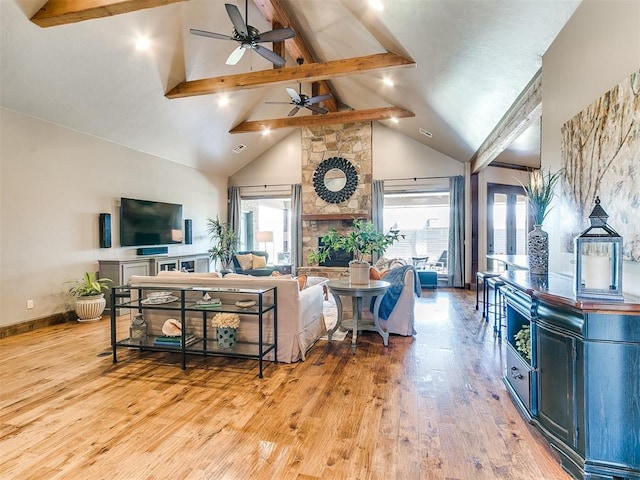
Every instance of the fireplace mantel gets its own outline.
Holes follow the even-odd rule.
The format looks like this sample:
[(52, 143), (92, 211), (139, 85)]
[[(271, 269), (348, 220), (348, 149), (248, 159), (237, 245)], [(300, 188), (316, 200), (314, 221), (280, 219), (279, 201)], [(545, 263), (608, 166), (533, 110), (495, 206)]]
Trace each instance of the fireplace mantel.
[(334, 214), (305, 214), (301, 215), (302, 221), (323, 221), (346, 220), (350, 220), (358, 219), (369, 220), (370, 216), (368, 213), (336, 213)]

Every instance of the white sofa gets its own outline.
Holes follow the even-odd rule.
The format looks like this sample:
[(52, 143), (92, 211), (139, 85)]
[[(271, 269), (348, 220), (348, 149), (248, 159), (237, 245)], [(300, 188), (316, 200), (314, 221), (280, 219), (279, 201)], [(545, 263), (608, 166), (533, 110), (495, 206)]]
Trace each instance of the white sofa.
[[(278, 343), (277, 354), (279, 362), (289, 363), (305, 359), (306, 352), (326, 331), (323, 313), (323, 286), (328, 280), (320, 277), (309, 277), (305, 288), (301, 291), (297, 280), (289, 277), (254, 277), (246, 275), (229, 274), (222, 279), (216, 274), (196, 274), (176, 272), (160, 272), (158, 276), (132, 276), (129, 283), (133, 287), (159, 285), (178, 288), (186, 286), (223, 287), (242, 288), (277, 287), (278, 323)], [(238, 340), (258, 341), (257, 316), (241, 316), (241, 322), (238, 332)], [(145, 316), (154, 329), (151, 334), (159, 334), (166, 312), (146, 310)], [(198, 331), (202, 324), (202, 315), (197, 312), (189, 313), (187, 324)], [(266, 343), (272, 336), (272, 331), (270, 327), (266, 332)], [(266, 358), (273, 361), (273, 351)], [(215, 296), (221, 298), (225, 295), (216, 292)], [(137, 295), (137, 291), (132, 289), (132, 295)]]

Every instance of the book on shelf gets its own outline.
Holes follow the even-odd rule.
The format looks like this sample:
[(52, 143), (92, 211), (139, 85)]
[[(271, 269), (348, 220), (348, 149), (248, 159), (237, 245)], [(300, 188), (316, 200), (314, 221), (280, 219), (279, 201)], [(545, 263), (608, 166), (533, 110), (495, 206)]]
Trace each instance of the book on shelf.
[[(178, 347), (181, 346), (181, 342), (182, 340), (181, 336), (159, 336), (154, 339), (154, 345), (170, 346), (174, 346)], [(185, 345), (193, 344), (197, 339), (195, 335), (190, 334), (185, 336)]]

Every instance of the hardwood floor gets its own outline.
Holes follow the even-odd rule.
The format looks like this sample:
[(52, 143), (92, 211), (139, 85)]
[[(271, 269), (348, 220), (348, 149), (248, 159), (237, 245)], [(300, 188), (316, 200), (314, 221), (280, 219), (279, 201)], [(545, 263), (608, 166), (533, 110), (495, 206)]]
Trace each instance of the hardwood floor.
[(257, 379), (257, 362), (232, 359), (190, 357), (187, 370), (182, 372), (178, 355), (119, 350), (119, 364), (112, 364), (111, 356), (99, 356), (110, 348), (109, 323), (106, 319), (94, 324), (65, 323), (0, 340), (0, 478), (7, 479), (354, 479), (475, 479), (569, 480), (543, 438), (522, 419), (509, 398), (501, 379), (505, 347), (495, 340), (491, 327), (475, 309), (474, 291), (441, 289), (424, 292), (417, 305), (416, 337), (392, 336), (386, 349), (377, 333), (359, 335), (356, 355), (351, 355), (350, 334), (343, 343), (320, 341), (310, 351), (305, 362), (290, 365), (266, 363), (263, 379)]

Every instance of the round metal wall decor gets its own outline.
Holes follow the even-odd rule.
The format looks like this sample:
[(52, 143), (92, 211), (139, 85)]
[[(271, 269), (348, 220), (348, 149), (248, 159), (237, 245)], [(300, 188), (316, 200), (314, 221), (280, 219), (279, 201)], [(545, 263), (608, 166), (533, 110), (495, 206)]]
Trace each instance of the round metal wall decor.
[(327, 202), (336, 204), (348, 200), (353, 194), (358, 184), (358, 176), (355, 167), (347, 160), (341, 157), (331, 157), (321, 162), (314, 172), (313, 181), (314, 189), (318, 196)]

